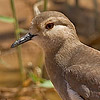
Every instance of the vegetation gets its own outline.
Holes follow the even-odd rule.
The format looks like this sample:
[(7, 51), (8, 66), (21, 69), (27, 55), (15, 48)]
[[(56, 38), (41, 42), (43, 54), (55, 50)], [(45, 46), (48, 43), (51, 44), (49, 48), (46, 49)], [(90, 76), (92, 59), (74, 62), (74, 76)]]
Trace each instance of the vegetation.
[[(27, 31), (27, 30), (19, 28), (19, 24), (16, 16), (16, 10), (14, 2), (14, 0), (10, 0), (11, 7), (13, 18), (6, 16), (0, 16), (0, 21), (6, 22), (9, 23), (13, 23), (14, 24), (15, 32), (16, 39), (17, 41), (20, 37), (21, 32), (22, 33), (26, 33)], [(50, 81), (42, 78), (37, 77), (33, 72), (29, 72), (29, 76), (31, 77), (34, 82), (35, 83), (40, 82), (40, 83), (39, 87), (43, 87), (41, 86), (46, 87), (52, 88), (53, 86)], [(22, 80), (22, 85), (25, 80), (25, 75), (26, 77), (25, 72), (22, 60), (21, 45), (17, 47), (16, 48), (18, 60), (20, 71), (21, 78)], [(44, 0), (44, 11), (48, 10), (47, 9), (47, 0)], [(6, 66), (8, 66), (8, 64), (6, 64), (6, 62), (1, 59), (0, 58), (0, 62)], [(44, 63), (41, 62), (42, 60), (43, 58), (40, 59), (41, 61), (39, 61), (40, 64), (38, 65), (42, 67), (44, 65), (40, 65)]]

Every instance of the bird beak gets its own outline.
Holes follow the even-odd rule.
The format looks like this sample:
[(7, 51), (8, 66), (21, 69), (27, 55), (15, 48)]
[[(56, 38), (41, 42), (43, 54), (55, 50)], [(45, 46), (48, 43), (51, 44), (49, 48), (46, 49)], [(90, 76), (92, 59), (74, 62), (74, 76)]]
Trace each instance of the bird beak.
[(12, 48), (19, 46), (19, 45), (24, 43), (30, 40), (35, 36), (36, 36), (38, 35), (34, 35), (30, 33), (27, 33), (27, 34), (16, 41), (11, 45), (11, 49)]

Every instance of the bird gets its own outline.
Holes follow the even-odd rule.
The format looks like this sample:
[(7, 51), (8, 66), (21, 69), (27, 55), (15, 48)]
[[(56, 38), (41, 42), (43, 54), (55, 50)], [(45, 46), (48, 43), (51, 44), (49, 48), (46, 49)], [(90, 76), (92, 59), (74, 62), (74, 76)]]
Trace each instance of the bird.
[(62, 13), (57, 11), (47, 11), (39, 13), (33, 18), (33, 19), (28, 33), (24, 36), (19, 39), (12, 44), (11, 47), (13, 48), (30, 40), (34, 42), (38, 45), (43, 49), (45, 55), (45, 59), (46, 69), (50, 79), (52, 82), (56, 90), (62, 99), (63, 100), (100, 100), (100, 51), (97, 50), (84, 44), (79, 40), (75, 27), (71, 21)]

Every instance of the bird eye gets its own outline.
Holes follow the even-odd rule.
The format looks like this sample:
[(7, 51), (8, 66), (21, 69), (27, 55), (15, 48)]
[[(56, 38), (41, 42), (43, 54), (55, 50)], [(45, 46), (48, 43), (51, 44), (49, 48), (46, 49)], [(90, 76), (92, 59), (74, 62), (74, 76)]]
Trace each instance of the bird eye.
[(48, 29), (52, 29), (54, 27), (54, 23), (48, 23), (45, 28)]

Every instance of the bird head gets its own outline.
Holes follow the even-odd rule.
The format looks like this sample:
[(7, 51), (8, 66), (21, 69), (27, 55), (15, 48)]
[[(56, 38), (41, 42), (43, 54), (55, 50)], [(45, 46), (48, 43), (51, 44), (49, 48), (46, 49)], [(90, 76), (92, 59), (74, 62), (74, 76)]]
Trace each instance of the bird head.
[(67, 39), (73, 39), (77, 38), (77, 37), (74, 25), (73, 25), (67, 17), (63, 14), (59, 12), (55, 11), (45, 11), (47, 12), (43, 12), (35, 16), (35, 17), (32, 21), (31, 26), (29, 30), (29, 33), (28, 33), (24, 36), (18, 40), (13, 43), (11, 47), (12, 47), (12, 48), (17, 46), (21, 44), (30, 40), (32, 40), (38, 44), (43, 48), (49, 48), (49, 49), (61, 47), (59, 46)]

